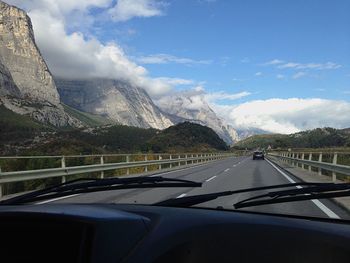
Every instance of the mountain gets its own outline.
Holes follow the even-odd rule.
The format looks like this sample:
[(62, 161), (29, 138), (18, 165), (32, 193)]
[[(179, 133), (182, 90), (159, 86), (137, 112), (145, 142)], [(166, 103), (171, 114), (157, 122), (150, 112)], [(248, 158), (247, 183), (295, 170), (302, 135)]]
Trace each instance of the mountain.
[(160, 110), (153, 102), (144, 89), (119, 80), (107, 79), (100, 78), (90, 79), (72, 80), (60, 78), (55, 78), (55, 82), (62, 100), (67, 105), (81, 111), (102, 116), (118, 124), (144, 128), (149, 128), (164, 129), (174, 124), (169, 116)]
[(231, 126), (227, 124), (220, 118), (216, 114), (205, 101), (200, 95), (189, 92), (183, 92), (174, 94), (162, 98), (157, 101), (157, 105), (164, 111), (173, 115), (178, 116), (187, 120), (207, 126), (215, 131), (226, 143), (230, 145), (237, 141), (238, 141), (239, 137), (235, 129)]
[(67, 114), (60, 103), (60, 98), (51, 74), (35, 43), (34, 34), (31, 21), (24, 11), (0, 1), (0, 104), (17, 113), (24, 115), (28, 115), (37, 120), (57, 126), (80, 126), (80, 122)]
[(184, 122), (179, 124), (172, 126), (162, 131), (155, 135), (152, 139), (147, 142), (148, 148), (155, 152), (168, 152), (201, 151), (205, 152), (212, 149), (219, 150), (223, 151), (228, 149), (228, 147), (224, 141), (211, 129), (207, 127), (202, 125), (189, 122)]
[(239, 128), (237, 129), (236, 129), (238, 136), (239, 140), (237, 141), (243, 140), (249, 137), (256, 135), (263, 135), (270, 134), (270, 132), (263, 130), (255, 128), (247, 128), (243, 129)]
[(110, 125), (78, 129), (74, 128), (68, 129), (58, 129), (52, 126), (48, 127), (28, 117), (17, 114), (0, 105), (0, 155), (59, 155), (80, 154), (119, 153), (162, 152), (203, 152), (223, 150), (227, 150), (227, 146), (212, 129), (201, 125), (187, 122), (176, 125), (163, 130), (159, 130), (151, 128), (146, 129), (122, 125)]
[(246, 148), (251, 149), (262, 148), (266, 148), (270, 146), (275, 149), (276, 148), (312, 148), (335, 147), (350, 147), (350, 134), (349, 129), (337, 129), (326, 127), (328, 128), (319, 128), (312, 130), (304, 131), (288, 135), (280, 134), (273, 134), (255, 135), (238, 142), (234, 146), (234, 148), (244, 149)]

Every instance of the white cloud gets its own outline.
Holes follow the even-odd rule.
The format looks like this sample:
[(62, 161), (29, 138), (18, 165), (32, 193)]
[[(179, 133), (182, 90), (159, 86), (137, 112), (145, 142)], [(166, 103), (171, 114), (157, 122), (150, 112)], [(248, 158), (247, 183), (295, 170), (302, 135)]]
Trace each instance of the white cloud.
[(245, 91), (237, 93), (228, 93), (223, 91), (219, 91), (217, 92), (211, 92), (204, 95), (205, 98), (208, 103), (214, 103), (220, 100), (236, 100), (250, 95), (252, 93)]
[(199, 85), (191, 89), (183, 91), (174, 92), (171, 94), (162, 97), (155, 102), (163, 108), (167, 108), (167, 104), (172, 104), (172, 100), (177, 97), (181, 97), (183, 103), (181, 104), (184, 109), (192, 110), (196, 110), (203, 109), (203, 107), (207, 108), (209, 103), (210, 107), (211, 105), (215, 105), (222, 100), (228, 100), (233, 101), (250, 95), (252, 93), (245, 91), (237, 93), (230, 93), (222, 91), (214, 92), (207, 92), (203, 86)]
[(298, 72), (292, 76), (293, 79), (297, 79), (303, 77), (307, 75), (305, 72)]
[(283, 79), (286, 77), (282, 74), (277, 74), (276, 77), (278, 79)]
[(164, 10), (163, 10), (166, 5), (165, 3), (160, 1), (154, 0), (118, 0), (115, 6), (108, 11), (114, 21), (126, 21), (131, 19), (135, 17), (147, 17), (160, 16), (164, 14)]
[(282, 60), (277, 59), (273, 59), (273, 60), (267, 62), (262, 65), (275, 65), (280, 64), (285, 62)]
[(170, 85), (175, 85), (173, 86), (182, 85), (191, 85), (195, 84), (195, 81), (190, 79), (175, 78), (161, 77), (156, 79), (159, 80), (163, 82), (168, 83)]
[(143, 56), (142, 56), (136, 59), (139, 63), (144, 64), (164, 64), (173, 63), (190, 65), (197, 64), (209, 64), (213, 62), (210, 60), (194, 60), (190, 58), (178, 57), (173, 55), (167, 54), (153, 54), (155, 55)]
[(256, 71), (255, 76), (262, 76), (262, 72), (257, 72)]
[[(30, 11), (28, 13), (32, 20), (36, 41), (52, 73), (57, 76), (72, 78), (104, 77), (124, 80), (134, 85), (142, 87), (152, 96), (158, 96), (166, 93), (170, 91), (172, 87), (171, 83), (158, 79), (154, 79), (150, 78), (146, 69), (132, 61), (125, 53), (123, 49), (115, 42), (111, 42), (104, 44), (94, 37), (83, 33), (78, 30), (68, 30), (66, 25), (69, 25), (72, 16), (83, 17), (89, 21), (89, 10), (96, 7), (107, 8), (112, 4), (113, 0), (33, 0), (29, 1), (21, 0), (9, 0), (8, 3), (15, 5)], [(84, 24), (81, 20), (76, 22), (78, 23)]]
[(341, 65), (333, 62), (317, 63), (308, 63), (290, 62), (286, 62), (282, 60), (278, 59), (274, 59), (269, 61), (262, 64), (260, 65), (269, 66), (275, 66), (280, 69), (288, 69), (303, 70), (301, 69), (308, 70), (326, 70), (337, 69), (343, 66)]
[(277, 67), (281, 69), (285, 69), (289, 68), (294, 69), (308, 69), (319, 70), (336, 69), (342, 67), (340, 64), (337, 64), (333, 62), (319, 63), (304, 63), (306, 64), (301, 63), (289, 62), (287, 63), (278, 65)]
[(229, 105), (211, 105), (217, 112), (220, 116), (225, 118), (227, 122), (233, 125), (234, 127), (243, 129), (252, 128), (262, 129), (270, 132), (287, 134), (297, 132), (303, 130), (329, 126), (337, 128), (344, 128), (350, 126), (350, 115), (345, 113), (350, 111), (350, 102), (329, 100), (315, 98), (309, 99), (289, 98), (291, 99), (279, 99), (257, 100), (231, 106)]

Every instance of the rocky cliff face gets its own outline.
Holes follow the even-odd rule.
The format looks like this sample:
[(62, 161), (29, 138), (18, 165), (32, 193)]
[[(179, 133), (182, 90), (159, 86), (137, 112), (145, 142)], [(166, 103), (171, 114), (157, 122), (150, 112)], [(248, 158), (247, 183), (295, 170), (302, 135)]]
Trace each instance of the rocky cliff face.
[(182, 93), (178, 93), (168, 97), (164, 97), (157, 101), (158, 106), (164, 111), (174, 115), (179, 116), (192, 122), (195, 122), (209, 127), (213, 129), (227, 144), (231, 145), (239, 139), (237, 133), (233, 127), (227, 124), (221, 119), (217, 115), (203, 99), (198, 95), (191, 96), (191, 94)]
[(31, 21), (24, 11), (4, 3), (0, 1), (0, 39), (1, 43), (0, 48), (0, 60), (5, 67), (11, 72), (12, 77), (23, 97), (38, 101), (46, 101), (55, 104), (60, 104), (59, 96), (50, 72), (35, 43)]
[(54, 78), (59, 91), (62, 101), (69, 106), (87, 112), (104, 116), (120, 124), (145, 128), (149, 128), (164, 129), (174, 124), (168, 116), (159, 109), (153, 102), (146, 92), (142, 89), (121, 81), (105, 79), (71, 80), (59, 78)]
[(11, 74), (7, 67), (5, 66), (0, 62), (0, 96), (9, 96), (20, 97), (21, 95), (20, 91), (15, 84)]
[(0, 1), (0, 104), (17, 113), (29, 115), (37, 120), (57, 126), (80, 126), (80, 122), (65, 113), (60, 102), (60, 98), (51, 74), (36, 45), (31, 21), (24, 11)]

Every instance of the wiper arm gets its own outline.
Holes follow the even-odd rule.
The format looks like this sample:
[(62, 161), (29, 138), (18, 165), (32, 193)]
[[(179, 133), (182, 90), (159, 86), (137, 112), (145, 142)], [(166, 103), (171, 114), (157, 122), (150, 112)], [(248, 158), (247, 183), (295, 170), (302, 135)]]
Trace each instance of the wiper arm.
[(249, 188), (231, 191), (225, 191), (207, 194), (188, 196), (180, 198), (173, 198), (169, 199), (153, 204), (154, 205), (159, 206), (182, 207), (189, 207), (198, 204), (202, 203), (219, 198), (219, 197), (232, 195), (241, 193), (258, 191), (265, 190), (281, 188), (288, 188), (298, 186), (313, 186), (326, 185), (323, 183), (310, 183), (303, 182), (299, 183), (294, 183), (277, 185), (262, 187)]
[(308, 187), (304, 188), (300, 188), (282, 191), (278, 191), (270, 192), (266, 194), (255, 196), (241, 201), (233, 205), (236, 208), (240, 208), (280, 203), (318, 199), (332, 198), (339, 197), (350, 196), (350, 183), (333, 184), (335, 183), (325, 183), (327, 184), (322, 184)]
[(118, 178), (96, 179), (83, 178), (71, 181), (54, 186), (15, 197), (1, 201), (0, 205), (10, 205), (21, 204), (31, 202), (36, 202), (42, 200), (83, 193), (88, 193), (101, 191), (125, 189), (144, 188), (174, 187), (201, 187), (203, 183), (187, 180), (178, 179), (159, 177), (161, 176), (153, 177), (149, 177), (144, 176), (140, 177)]

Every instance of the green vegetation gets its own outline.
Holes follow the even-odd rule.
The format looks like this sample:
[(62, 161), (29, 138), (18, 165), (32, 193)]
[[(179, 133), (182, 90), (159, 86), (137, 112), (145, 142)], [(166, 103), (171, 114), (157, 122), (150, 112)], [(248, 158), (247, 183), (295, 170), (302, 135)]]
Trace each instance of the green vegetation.
[(318, 128), (313, 130), (300, 132), (294, 134), (288, 135), (277, 134), (259, 135), (252, 136), (235, 144), (234, 147), (236, 149), (242, 149), (249, 148), (247, 149), (264, 148), (268, 148), (270, 145), (273, 149), (282, 148), (319, 148), (342, 147), (350, 147), (350, 134), (349, 129)]
[(40, 123), (35, 121), (28, 116), (17, 114), (12, 111), (5, 108), (4, 106), (0, 105), (0, 145), (4, 143), (8, 143), (9, 141), (20, 140), (26, 140), (36, 137), (37, 133), (41, 131), (50, 130), (51, 128)]
[(68, 106), (64, 104), (62, 104), (64, 108), (65, 111), (72, 116), (79, 120), (84, 124), (92, 127), (110, 124), (114, 123), (110, 120), (101, 116), (88, 113), (84, 112), (78, 110)]
[(0, 121), (0, 132), (1, 142), (6, 143), (7, 147), (0, 147), (0, 153), (3, 155), (61, 155), (84, 154), (123, 153), (156, 152), (190, 152), (227, 150), (227, 146), (212, 129), (201, 125), (187, 122), (176, 125), (162, 131), (150, 128), (148, 129), (119, 125), (109, 125), (79, 129), (68, 128), (56, 129), (44, 126), (34, 121), (28, 117), (19, 115), (2, 107)]
[(174, 126), (172, 126), (160, 132), (147, 142), (147, 148), (154, 152), (166, 152), (201, 151), (209, 151), (214, 149), (223, 151), (224, 150), (228, 150), (228, 148), (224, 141), (211, 129), (205, 126), (188, 122), (184, 122)]

